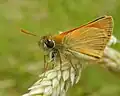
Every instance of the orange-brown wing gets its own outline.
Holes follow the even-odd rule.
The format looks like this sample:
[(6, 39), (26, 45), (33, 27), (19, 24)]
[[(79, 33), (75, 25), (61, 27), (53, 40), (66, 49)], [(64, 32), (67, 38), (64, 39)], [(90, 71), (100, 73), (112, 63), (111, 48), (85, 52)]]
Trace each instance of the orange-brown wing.
[[(72, 32), (83, 27), (93, 27), (105, 29), (103, 25), (107, 25), (104, 23), (108, 23), (104, 21), (102, 22), (100, 21), (106, 18), (109, 19), (113, 19), (112, 18), (111, 16), (103, 16), (101, 17), (100, 17), (88, 23), (76, 28), (63, 32), (61, 34), (54, 36), (53, 35), (53, 40), (54, 38), (56, 42), (61, 43), (61, 42), (63, 39), (67, 34)], [(107, 21), (107, 20), (106, 19), (106, 21)], [(109, 21), (110, 20), (108, 20), (108, 21)], [(98, 22), (99, 21), (101, 22)]]
[(70, 50), (74, 50), (74, 51), (82, 53), (96, 58), (101, 58), (103, 54), (105, 48), (107, 44), (111, 37), (113, 26), (113, 21), (111, 16), (106, 16), (102, 17), (91, 22), (86, 25), (83, 25), (83, 26), (72, 30), (71, 32), (67, 31), (69, 33), (64, 37), (63, 42), (64, 46)]

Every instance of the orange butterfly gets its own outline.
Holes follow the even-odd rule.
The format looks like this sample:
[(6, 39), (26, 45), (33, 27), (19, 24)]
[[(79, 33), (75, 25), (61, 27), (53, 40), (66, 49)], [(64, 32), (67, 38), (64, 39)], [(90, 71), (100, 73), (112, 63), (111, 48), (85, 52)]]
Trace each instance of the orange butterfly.
[[(40, 38), (40, 40), (38, 44), (43, 47), (44, 50), (48, 52), (49, 53), (45, 55), (45, 59), (47, 55), (49, 58), (50, 56), (50, 62), (53, 61), (55, 61), (56, 58), (59, 58), (60, 62), (62, 62), (61, 57), (62, 56), (64, 56), (66, 52), (69, 53), (79, 53), (85, 55), (89, 56), (87, 57), (92, 57), (94, 59), (98, 59), (102, 58), (104, 51), (105, 48), (111, 37), (113, 28), (113, 21), (112, 16), (104, 16), (97, 19), (79, 27), (73, 29), (62, 33), (54, 36), (44, 36)], [(21, 31), (25, 33), (30, 34), (35, 36), (37, 36), (33, 34), (26, 31), (22, 29)], [(76, 58), (78, 58), (77, 55)], [(46, 63), (46, 58), (45, 61)]]

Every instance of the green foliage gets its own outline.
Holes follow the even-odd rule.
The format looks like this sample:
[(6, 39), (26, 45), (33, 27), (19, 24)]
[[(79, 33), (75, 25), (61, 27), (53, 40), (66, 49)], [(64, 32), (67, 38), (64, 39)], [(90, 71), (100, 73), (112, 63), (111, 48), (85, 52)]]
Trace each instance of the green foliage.
[[(0, 39), (0, 66), (1, 64), (0, 71), (0, 96), (19, 96), (26, 92), (28, 87), (29, 87), (38, 79), (38, 75), (42, 72), (43, 66), (43, 53), (42, 51), (37, 44), (38, 38), (37, 38), (20, 33), (20, 28), (23, 28), (28, 30), (39, 36), (42, 36), (48, 34), (58, 34), (59, 31), (64, 31), (76, 27), (100, 16), (105, 15), (112, 15), (114, 19), (114, 26), (115, 24), (114, 31), (114, 35), (118, 38), (120, 38), (120, 23), (119, 25), (120, 17), (120, 11), (119, 13), (120, 7), (120, 1), (116, 0), (1, 0), (0, 3)], [(82, 73), (83, 73), (79, 84), (75, 85), (74, 88), (70, 89), (68, 96), (104, 96), (120, 96), (120, 80), (119, 75), (117, 76), (104, 69), (99, 66), (90, 66), (90, 67), (83, 71)], [(118, 49), (120, 49), (120, 45), (118, 43), (116, 46), (112, 46)]]

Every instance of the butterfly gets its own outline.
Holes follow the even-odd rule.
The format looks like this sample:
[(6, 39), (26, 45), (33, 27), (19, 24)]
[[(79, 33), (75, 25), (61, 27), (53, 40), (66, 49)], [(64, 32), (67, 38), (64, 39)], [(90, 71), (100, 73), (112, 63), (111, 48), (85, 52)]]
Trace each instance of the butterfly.
[[(58, 60), (60, 63), (60, 64), (64, 61), (61, 59), (67, 59), (69, 61), (71, 60), (66, 57), (70, 56), (65, 54), (69, 54), (74, 55), (74, 57), (79, 59), (82, 55), (83, 57), (85, 56), (89, 57), (95, 60), (98, 60), (102, 58), (104, 53), (104, 51), (112, 35), (113, 27), (113, 20), (112, 16), (103, 16), (101, 17), (100, 17), (79, 27), (63, 32), (57, 35), (49, 35), (40, 37), (40, 40), (38, 41), (38, 45), (42, 47), (46, 53), (44, 56), (44, 60), (45, 64), (48, 64), (50, 62)], [(37, 36), (23, 29), (21, 29), (21, 32), (35, 36)], [(47, 61), (46, 57), (47, 57), (51, 58)], [(79, 54), (78, 56), (74, 54)], [(44, 66), (48, 67), (46, 65)]]

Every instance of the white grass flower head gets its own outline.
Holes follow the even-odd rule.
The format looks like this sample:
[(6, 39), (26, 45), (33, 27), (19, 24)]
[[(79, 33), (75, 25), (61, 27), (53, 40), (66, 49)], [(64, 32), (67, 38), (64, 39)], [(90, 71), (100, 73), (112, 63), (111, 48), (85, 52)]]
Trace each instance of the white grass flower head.
[(60, 66), (58, 66), (51, 70), (49, 70), (44, 74), (46, 75), (43, 75), (44, 73), (38, 77), (40, 77), (40, 81), (39, 79), (34, 85), (33, 83), (33, 86), (29, 88), (29, 92), (23, 95), (24, 96), (65, 96), (68, 89), (70, 87), (74, 84), (75, 84), (79, 81), (81, 74), (81, 70), (82, 70), (81, 66), (77, 66), (77, 69), (79, 69), (79, 71), (77, 75), (76, 74), (76, 73), (72, 67), (67, 63), (69, 62), (64, 62), (62, 65), (62, 67), (60, 71)]

